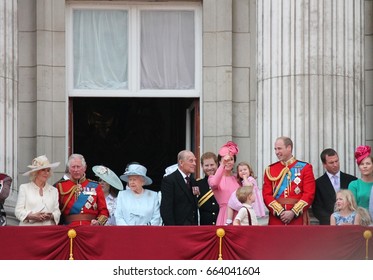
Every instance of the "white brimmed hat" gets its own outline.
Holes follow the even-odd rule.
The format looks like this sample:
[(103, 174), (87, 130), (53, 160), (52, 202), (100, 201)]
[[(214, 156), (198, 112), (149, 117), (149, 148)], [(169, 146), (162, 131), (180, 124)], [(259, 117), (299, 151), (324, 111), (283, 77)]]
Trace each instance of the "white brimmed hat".
[(128, 177), (132, 175), (136, 175), (141, 176), (145, 179), (145, 185), (149, 185), (152, 184), (152, 179), (150, 178), (146, 175), (147, 169), (143, 166), (139, 164), (132, 164), (128, 166), (123, 175), (120, 176), (120, 179), (126, 182), (128, 182)]
[(53, 169), (59, 166), (60, 162), (50, 163), (48, 159), (45, 155), (44, 155), (36, 157), (32, 160), (32, 164), (27, 167), (31, 169), (23, 174), (21, 175), (25, 176), (30, 175), (31, 173), (44, 169), (49, 168)]
[(170, 166), (169, 166), (165, 169), (165, 173), (163, 177), (170, 175), (172, 173), (177, 170), (178, 166), (177, 162), (176, 164), (174, 164)]
[(121, 181), (118, 177), (113, 171), (106, 167), (101, 165), (97, 165), (97, 166), (92, 167), (92, 169), (96, 176), (97, 176), (107, 183), (111, 186), (119, 190), (123, 190), (123, 185)]

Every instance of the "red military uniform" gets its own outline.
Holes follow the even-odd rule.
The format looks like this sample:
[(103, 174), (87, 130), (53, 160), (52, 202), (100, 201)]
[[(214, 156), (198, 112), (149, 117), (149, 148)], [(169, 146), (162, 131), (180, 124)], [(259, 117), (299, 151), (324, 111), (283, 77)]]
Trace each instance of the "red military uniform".
[(294, 219), (288, 225), (299, 225), (308, 224), (308, 219), (307, 210), (312, 204), (315, 193), (315, 180), (312, 165), (292, 158), (288, 161), (286, 166), (283, 162), (279, 161), (267, 167), (264, 175), (263, 190), (262, 188), (264, 202), (269, 210), (269, 225), (284, 225), (279, 216), (284, 210), (292, 210), (295, 215)]
[(77, 183), (70, 180), (62, 181), (57, 183), (57, 188), (59, 192), (59, 200), (63, 223), (71, 225), (90, 225), (92, 219), (96, 219), (100, 225), (104, 225), (109, 217), (109, 212), (107, 208), (105, 197), (101, 186), (97, 182), (84, 178), (83, 178)]

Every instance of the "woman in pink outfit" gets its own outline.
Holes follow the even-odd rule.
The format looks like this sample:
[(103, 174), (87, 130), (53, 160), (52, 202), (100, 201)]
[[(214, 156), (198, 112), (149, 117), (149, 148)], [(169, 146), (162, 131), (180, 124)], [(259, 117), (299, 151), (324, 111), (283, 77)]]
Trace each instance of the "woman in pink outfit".
[(225, 225), (226, 220), (227, 216), (227, 204), (232, 192), (236, 191), (239, 186), (240, 186), (233, 171), (234, 166), (236, 159), (236, 155), (238, 152), (238, 148), (236, 144), (232, 141), (228, 141), (219, 151), (218, 158), (219, 162), (219, 166), (216, 173), (208, 178), (208, 182), (220, 207), (219, 212), (216, 223), (216, 225)]
[[(237, 166), (237, 181), (239, 182), (240, 186), (244, 186), (252, 184), (253, 186), (253, 192), (255, 196), (255, 201), (252, 205), (256, 215), (256, 217), (265, 217), (265, 207), (261, 192), (258, 187), (255, 175), (250, 165), (246, 162), (240, 162)], [(241, 207), (242, 209), (242, 203), (238, 200), (236, 194), (235, 190), (231, 195), (228, 202), (227, 211), (227, 219), (226, 224), (230, 224)]]

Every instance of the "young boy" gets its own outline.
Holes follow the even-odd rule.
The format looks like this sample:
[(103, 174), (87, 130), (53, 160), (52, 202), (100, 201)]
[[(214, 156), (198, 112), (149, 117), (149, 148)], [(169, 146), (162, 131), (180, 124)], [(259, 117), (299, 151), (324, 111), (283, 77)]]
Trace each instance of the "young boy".
[(237, 189), (236, 196), (237, 194), (237, 198), (243, 205), (243, 206), (239, 211), (234, 220), (233, 225), (258, 225), (258, 223), (256, 215), (251, 203), (255, 202), (255, 196), (253, 192), (253, 187), (254, 187), (251, 183), (250, 185), (246, 185), (241, 187)]

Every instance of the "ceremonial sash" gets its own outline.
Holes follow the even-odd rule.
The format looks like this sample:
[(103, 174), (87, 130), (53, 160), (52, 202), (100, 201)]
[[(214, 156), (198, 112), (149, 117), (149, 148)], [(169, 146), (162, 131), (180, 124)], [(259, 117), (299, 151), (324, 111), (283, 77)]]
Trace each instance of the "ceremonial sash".
[[(81, 209), (87, 201), (87, 200), (90, 195), (88, 194), (84, 194), (84, 192), (81, 192), (77, 199), (70, 210), (69, 215), (74, 214), (79, 214), (81, 210)], [(83, 188), (86, 189), (97, 189), (95, 188), (99, 185), (95, 182), (90, 182)]]
[(207, 202), (207, 200), (211, 198), (213, 195), (213, 194), (212, 190), (210, 190), (203, 196), (202, 196), (198, 202), (198, 207), (200, 208), (203, 204)]
[(290, 170), (290, 181), (286, 173), (282, 176), (285, 176), (280, 186), (278, 186), (278, 191), (276, 194), (275, 198), (278, 199), (286, 188), (287, 188), (296, 177), (295, 175), (299, 176), (301, 172), (301, 171), (307, 163), (298, 161)]

